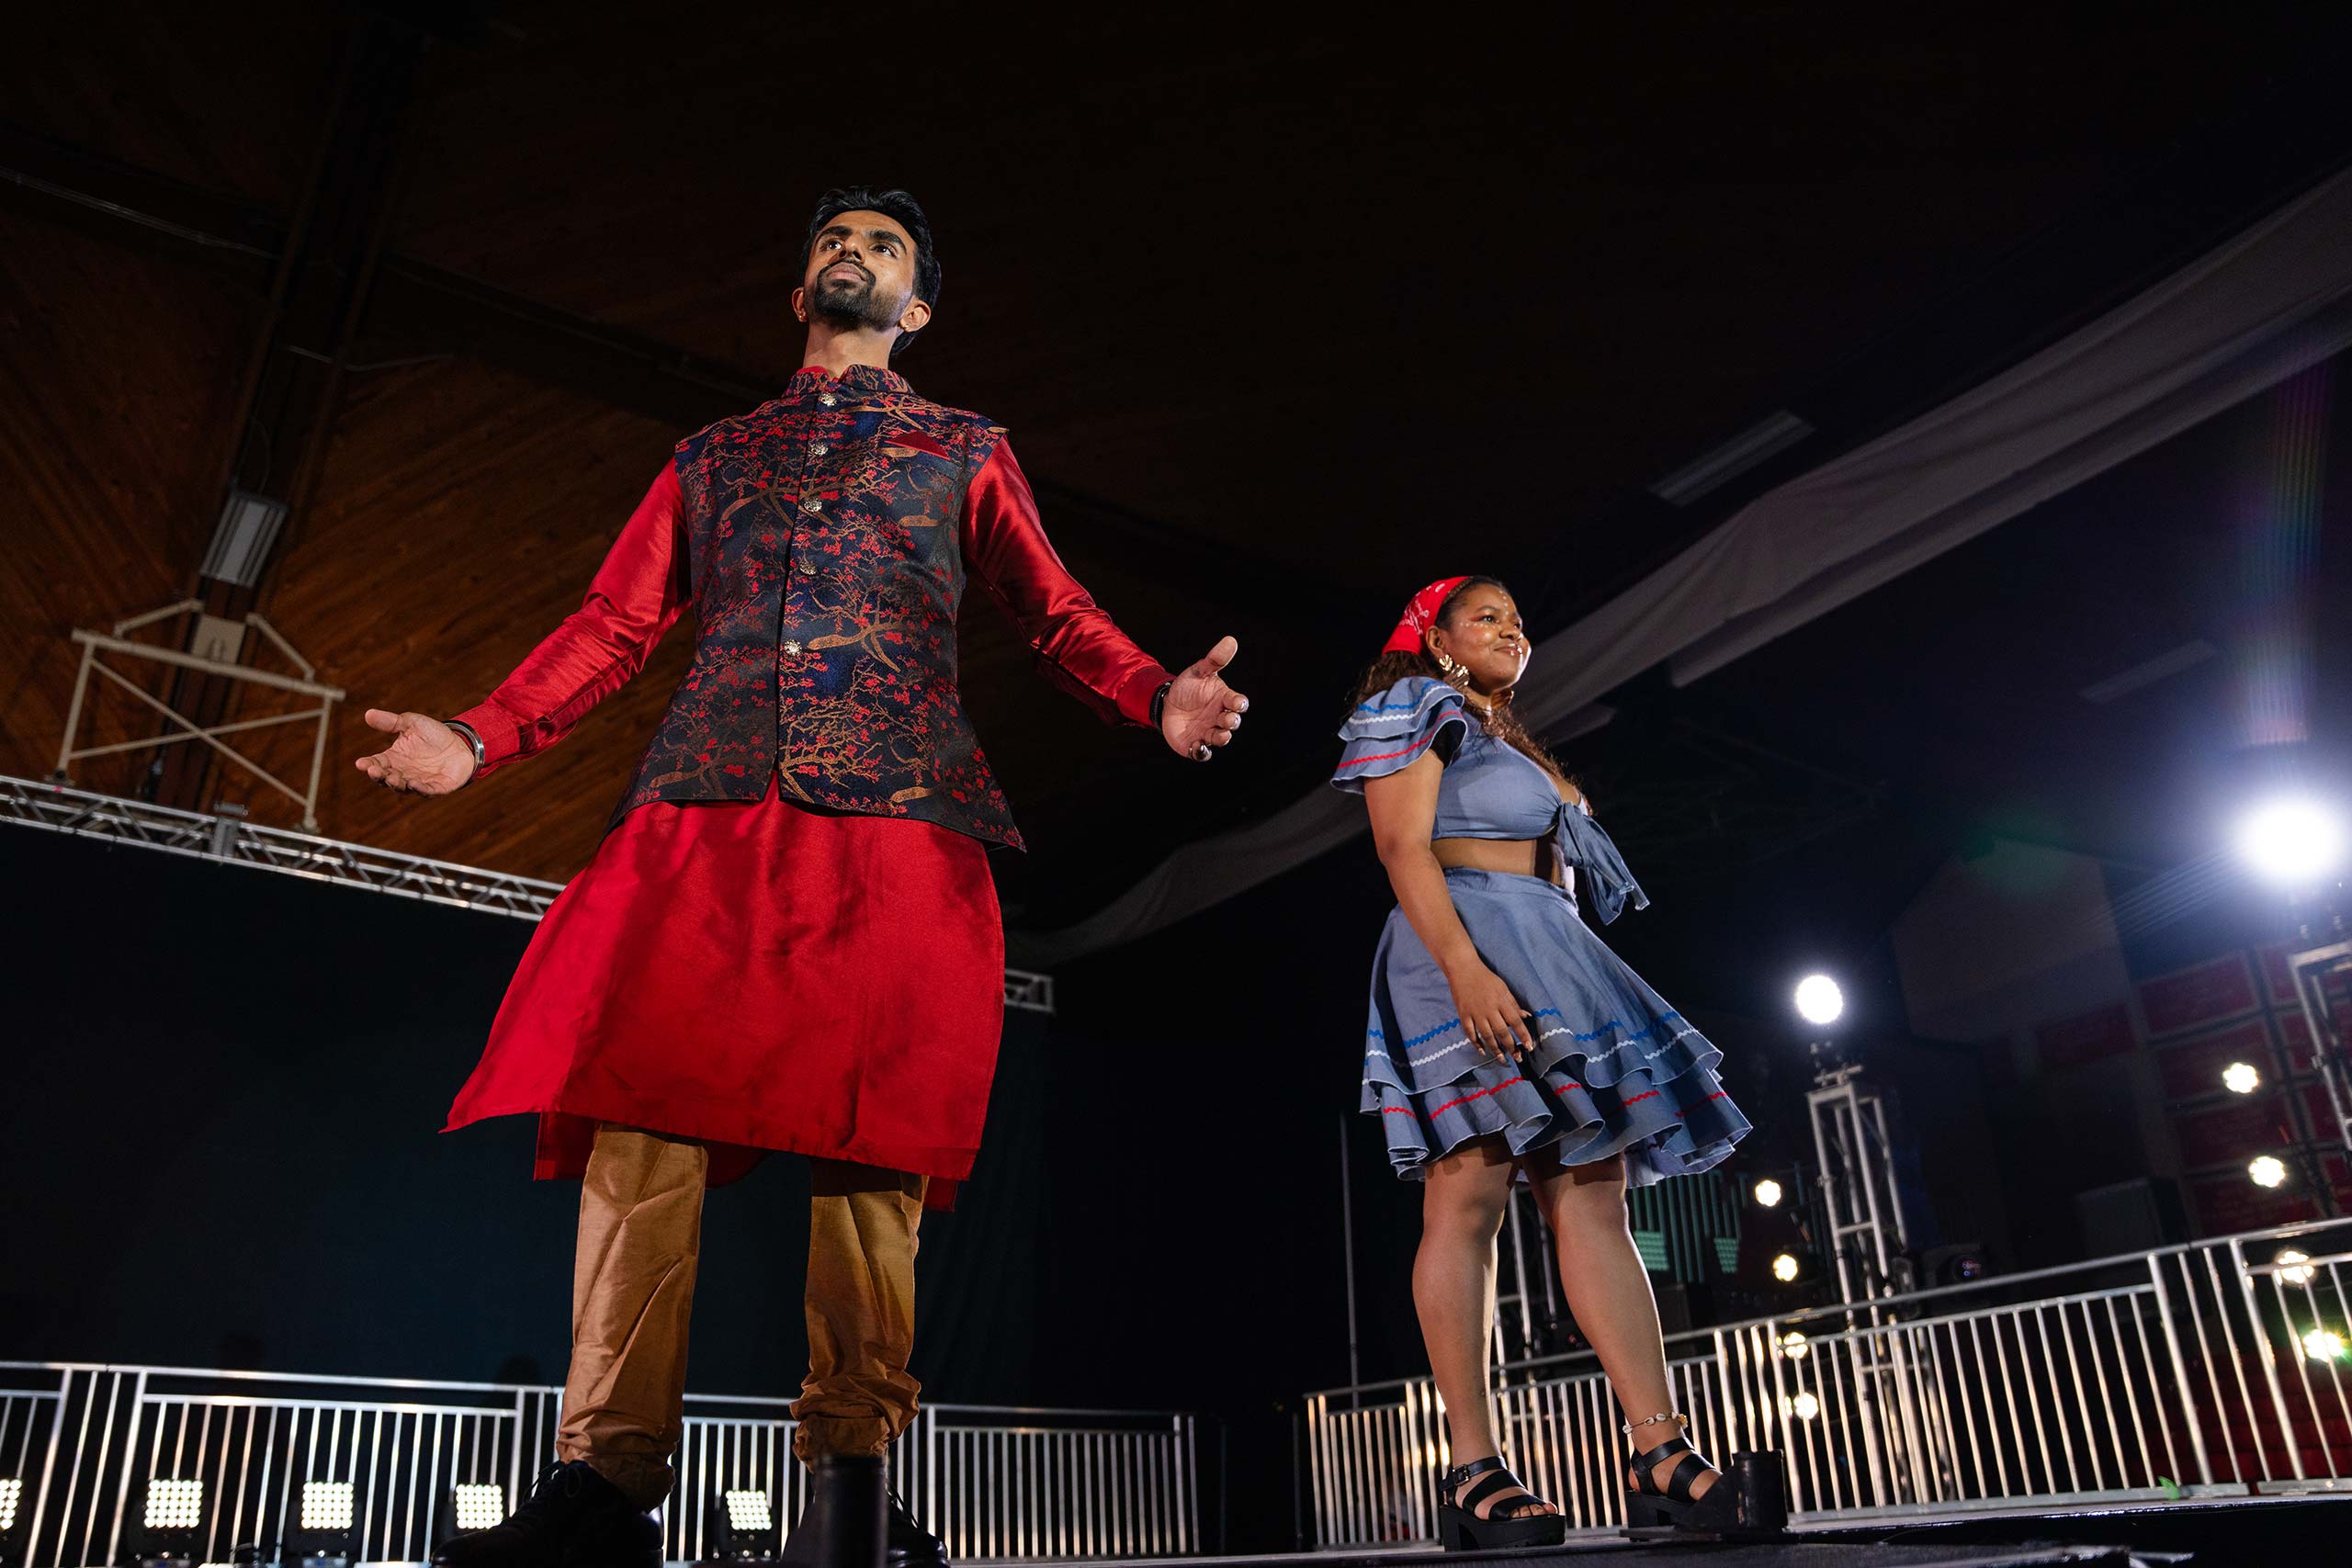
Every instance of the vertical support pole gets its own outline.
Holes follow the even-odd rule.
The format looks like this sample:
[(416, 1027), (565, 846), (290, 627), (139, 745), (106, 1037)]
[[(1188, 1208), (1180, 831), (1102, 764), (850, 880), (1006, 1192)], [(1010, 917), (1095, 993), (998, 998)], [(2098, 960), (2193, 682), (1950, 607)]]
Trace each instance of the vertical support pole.
[(1351, 1408), (1360, 1408), (1361, 1373), (1352, 1216), (1352, 1204), (1348, 1141), (1349, 1121), (1343, 1114), (1340, 1122), (1340, 1168), (1342, 1210)]
[(74, 741), (85, 705), (91, 668), (96, 651), (91, 645), (84, 644), (64, 730), (51, 780), (58, 783), (70, 782), (70, 763)]
[(2294, 1479), (2301, 1481), (2306, 1479), (2301, 1450), (2284, 1397), (2276, 1354), (2264, 1324), (2241, 1240), (2233, 1235), (2228, 1242), (2229, 1254), (2240, 1290), (2249, 1329), (2258, 1351), (2272, 1405)]

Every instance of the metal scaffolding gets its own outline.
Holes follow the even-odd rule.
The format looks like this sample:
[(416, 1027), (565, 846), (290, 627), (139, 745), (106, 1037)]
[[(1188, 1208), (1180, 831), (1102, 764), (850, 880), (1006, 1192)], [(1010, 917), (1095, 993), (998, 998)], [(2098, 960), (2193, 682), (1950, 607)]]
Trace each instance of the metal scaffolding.
[[(192, 740), (199, 741), (301, 807), (303, 828), (317, 829), (316, 804), (333, 705), (346, 695), (341, 689), (316, 682), (316, 669), (257, 613), (232, 621), (209, 615), (201, 600), (189, 599), (119, 622), (106, 634), (76, 628), (70, 636), (83, 651), (52, 780), (71, 784), (73, 763), (83, 759), (149, 750)], [(232, 722), (203, 725), (153, 694), (99, 658), (107, 652), (315, 699), (317, 706)], [(118, 743), (75, 749), (94, 672), (162, 716), (170, 728), (159, 735)], [(304, 721), (316, 723), (307, 787), (299, 791), (220, 738)], [(132, 639), (130, 634), (189, 614), (199, 617), (195, 653)], [(301, 671), (293, 677), (245, 664), (239, 657), (250, 626)]]

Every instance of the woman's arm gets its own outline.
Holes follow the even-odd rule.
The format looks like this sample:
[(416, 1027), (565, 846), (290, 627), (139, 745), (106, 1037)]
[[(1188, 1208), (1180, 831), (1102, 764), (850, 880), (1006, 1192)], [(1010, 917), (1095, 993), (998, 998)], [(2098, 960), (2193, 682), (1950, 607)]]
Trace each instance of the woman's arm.
[(1465, 1033), (1487, 1054), (1519, 1056), (1533, 1045), (1527, 1010), (1480, 957), (1452, 901), (1442, 866), (1430, 844), (1443, 761), (1432, 750), (1400, 771), (1366, 781), (1363, 785), (1377, 852), (1406, 918), (1445, 976)]

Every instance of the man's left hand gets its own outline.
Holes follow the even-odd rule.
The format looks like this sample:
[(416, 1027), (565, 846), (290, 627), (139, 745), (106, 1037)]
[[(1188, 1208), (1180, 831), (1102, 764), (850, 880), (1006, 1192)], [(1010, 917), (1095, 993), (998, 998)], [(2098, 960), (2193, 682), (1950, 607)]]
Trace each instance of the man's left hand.
[(1175, 678), (1161, 708), (1160, 729), (1165, 741), (1179, 754), (1204, 762), (1231, 741), (1250, 704), (1248, 698), (1228, 686), (1220, 673), (1238, 652), (1238, 641), (1228, 635)]

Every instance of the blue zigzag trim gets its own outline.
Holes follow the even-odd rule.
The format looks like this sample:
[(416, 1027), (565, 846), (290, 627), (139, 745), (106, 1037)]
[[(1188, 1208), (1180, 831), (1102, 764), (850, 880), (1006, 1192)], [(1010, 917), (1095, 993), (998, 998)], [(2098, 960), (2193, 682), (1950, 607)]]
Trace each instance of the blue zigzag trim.
[[(1461, 1024), (1461, 1019), (1455, 1017), (1418, 1036), (1403, 1041), (1401, 1048), (1408, 1051)], [(1534, 1010), (1530, 1016), (1533, 1020), (1563, 1016), (1559, 1009), (1548, 1008)], [(1383, 1031), (1375, 1026), (1368, 1030), (1369, 1038), (1385, 1043), (1386, 1038)], [(1576, 1036), (1580, 1039), (1592, 1038), (1595, 1036)]]

